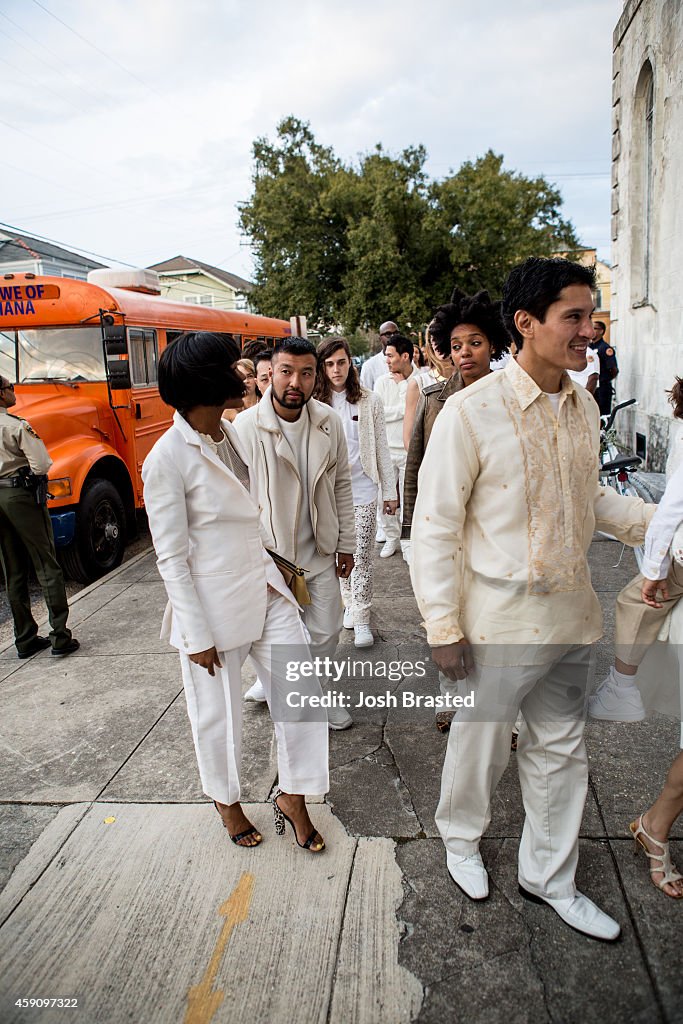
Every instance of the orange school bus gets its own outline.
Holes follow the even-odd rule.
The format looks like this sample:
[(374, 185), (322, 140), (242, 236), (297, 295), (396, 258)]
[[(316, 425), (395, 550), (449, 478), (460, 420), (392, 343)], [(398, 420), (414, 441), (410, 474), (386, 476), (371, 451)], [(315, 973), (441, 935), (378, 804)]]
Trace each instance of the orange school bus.
[(144, 507), (141, 465), (156, 440), (171, 424), (172, 410), (161, 401), (157, 386), (157, 358), (166, 345), (184, 331), (208, 331), (229, 334), (241, 345), (256, 340), (271, 348), (275, 340), (292, 332), (285, 321), (160, 299), (157, 275), (147, 271), (118, 272), (92, 271), (88, 282), (24, 274), (6, 274), (0, 278), (0, 373), (16, 384), (16, 414), (26, 418), (44, 441), (54, 462), (49, 473), (49, 510), (64, 569), (76, 580), (89, 583), (121, 564), (127, 538), (135, 533), (135, 511)]

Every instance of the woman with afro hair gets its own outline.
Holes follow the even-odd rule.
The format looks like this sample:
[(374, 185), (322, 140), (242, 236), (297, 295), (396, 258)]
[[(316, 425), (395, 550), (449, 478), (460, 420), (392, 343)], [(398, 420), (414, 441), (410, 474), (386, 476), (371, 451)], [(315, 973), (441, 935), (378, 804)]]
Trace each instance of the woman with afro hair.
[[(450, 302), (437, 308), (429, 328), (430, 341), (437, 357), (444, 362), (451, 356), (454, 367), (452, 377), (424, 388), (419, 398), (408, 452), (405, 477), (402, 540), (409, 540), (418, 483), (418, 474), (435, 420), (449, 397), (492, 371), (491, 364), (507, 354), (510, 340), (502, 320), (500, 303), (492, 301), (485, 290), (469, 296), (456, 288), (452, 294)], [(436, 717), (437, 730), (448, 732), (453, 715), (453, 711), (438, 711)], [(440, 674), (440, 683), (451, 692), (453, 684)]]

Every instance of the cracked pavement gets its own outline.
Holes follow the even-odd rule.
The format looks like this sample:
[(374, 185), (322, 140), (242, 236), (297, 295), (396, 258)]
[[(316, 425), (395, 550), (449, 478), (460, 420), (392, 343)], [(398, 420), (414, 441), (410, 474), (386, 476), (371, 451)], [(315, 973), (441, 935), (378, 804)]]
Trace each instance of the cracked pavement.
[[(623, 937), (615, 946), (594, 942), (566, 928), (549, 908), (525, 902), (517, 891), (516, 856), (523, 818), (514, 753), (495, 796), (491, 825), (481, 849), (492, 880), (489, 900), (472, 904), (450, 880), (434, 820), (446, 737), (436, 731), (431, 708), (353, 707), (354, 728), (330, 736), (331, 784), (325, 806), (312, 807), (313, 820), (322, 823), (329, 849), (318, 863), (270, 833), (256, 855), (236, 856), (200, 789), (175, 653), (157, 639), (165, 597), (151, 555), (143, 555), (77, 597), (70, 617), (83, 648), (59, 666), (42, 655), (18, 664), (12, 648), (0, 653), (4, 716), (0, 731), (0, 950), (8, 965), (4, 976), (25, 995), (58, 995), (47, 982), (87, 986), (85, 1020), (113, 1024), (122, 1019), (177, 1021), (213, 952), (218, 911), (245, 871), (254, 873), (253, 903), (217, 970), (224, 1002), (212, 1017), (185, 1016), (185, 1021), (275, 1020), (278, 1016), (343, 1024), (462, 1021), (467, 1022), (682, 1021), (683, 985), (676, 952), (683, 908), (649, 885), (644, 857), (634, 857), (627, 824), (654, 797), (677, 747), (679, 722), (659, 715), (634, 725), (589, 723), (590, 785), (582, 829), (578, 885), (622, 924)], [(346, 630), (336, 656), (376, 665), (425, 659), (427, 652), (405, 565), (399, 555), (376, 562), (375, 646), (357, 652)], [(277, 778), (271, 724), (265, 707), (248, 703), (244, 709), (243, 795), (259, 828), (270, 829), (267, 801)], [(616, 566), (621, 545), (600, 540), (590, 550), (592, 576), (605, 611), (606, 638), (598, 650), (598, 679), (611, 662), (614, 598), (635, 571), (630, 553)], [(425, 677), (347, 678), (337, 687), (357, 701), (359, 694), (437, 693), (436, 673), (431, 665)], [(62, 1020), (46, 1011), (10, 1010), (2, 1020)], [(683, 862), (683, 824), (674, 829), (673, 855)], [(247, 665), (243, 679), (245, 690), (254, 678)], [(41, 991), (29, 992), (34, 977)]]

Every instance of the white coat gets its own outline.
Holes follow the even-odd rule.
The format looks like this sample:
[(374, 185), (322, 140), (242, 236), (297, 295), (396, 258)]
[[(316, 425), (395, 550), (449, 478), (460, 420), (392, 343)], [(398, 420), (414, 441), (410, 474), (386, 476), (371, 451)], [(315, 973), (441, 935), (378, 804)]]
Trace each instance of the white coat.
[[(177, 411), (171, 427), (156, 443), (143, 463), (144, 498), (159, 569), (169, 600), (160, 636), (188, 656), (214, 647), (219, 651), (230, 651), (260, 638), (265, 624), (268, 583), (296, 606), (294, 599), (265, 549), (259, 524), (260, 510), (256, 500)], [(222, 421), (223, 430), (245, 462), (249, 463), (232, 424)]]
[(260, 402), (237, 417), (235, 426), (247, 454), (247, 459), (257, 480), (257, 490), (262, 507), (261, 522), (268, 545), (290, 560), (295, 560), (296, 530), (302, 501), (308, 501), (311, 521), (317, 549), (321, 556), (355, 552), (356, 543), (352, 491), (347, 449), (343, 425), (339, 416), (329, 406), (312, 399), (307, 404), (310, 421), (308, 456), (309, 495), (303, 496), (299, 472), (273, 406), (269, 388)]

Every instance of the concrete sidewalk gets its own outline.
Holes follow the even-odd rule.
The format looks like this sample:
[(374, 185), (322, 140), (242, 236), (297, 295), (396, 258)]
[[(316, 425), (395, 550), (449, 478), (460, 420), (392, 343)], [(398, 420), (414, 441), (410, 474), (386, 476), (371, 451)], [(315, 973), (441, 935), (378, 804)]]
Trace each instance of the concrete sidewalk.
[[(436, 732), (431, 709), (358, 709), (353, 730), (331, 734), (331, 789), (326, 801), (311, 810), (329, 848), (318, 858), (273, 833), (268, 799), (276, 779), (272, 729), (264, 706), (245, 705), (244, 776), (248, 812), (266, 838), (257, 850), (234, 848), (199, 785), (176, 653), (157, 638), (166, 595), (148, 552), (74, 598), (70, 622), (83, 647), (64, 662), (43, 653), (20, 663), (12, 646), (0, 654), (2, 717), (0, 755), (0, 897), (0, 1021), (170, 1022), (329, 1021), (339, 1024), (463, 1021), (683, 1021), (679, 946), (683, 908), (649, 885), (644, 857), (633, 858), (627, 825), (656, 793), (678, 745), (678, 722), (660, 716), (635, 725), (588, 725), (591, 780), (583, 828), (578, 885), (621, 922), (624, 937), (613, 946), (593, 942), (567, 929), (549, 909), (523, 902), (517, 893), (516, 857), (523, 816), (513, 756), (496, 796), (492, 824), (482, 849), (493, 882), (491, 899), (474, 905), (450, 882), (433, 820), (446, 738)], [(357, 653), (346, 633), (339, 655), (402, 662), (425, 650), (406, 568), (399, 556), (377, 562), (374, 649)], [(631, 553), (615, 568), (621, 545), (601, 541), (591, 551), (592, 575), (606, 610), (606, 635), (612, 634), (614, 597), (634, 572)], [(78, 999), (77, 1009), (14, 1005), (30, 999)], [(397, 694), (419, 683), (404, 678), (381, 687)], [(601, 668), (610, 664), (610, 647), (600, 645)], [(683, 861), (680, 823), (673, 854)], [(364, 683), (354, 680), (344, 689), (358, 694)]]

